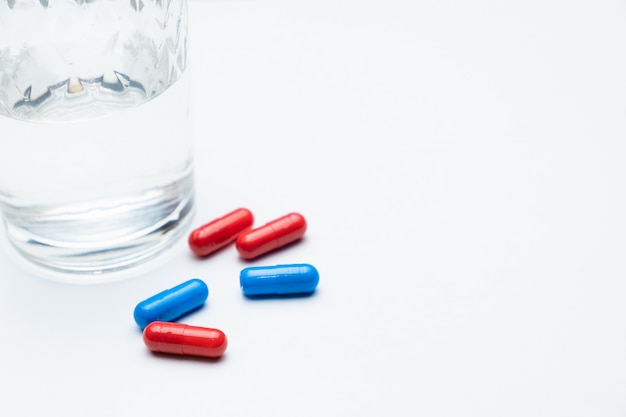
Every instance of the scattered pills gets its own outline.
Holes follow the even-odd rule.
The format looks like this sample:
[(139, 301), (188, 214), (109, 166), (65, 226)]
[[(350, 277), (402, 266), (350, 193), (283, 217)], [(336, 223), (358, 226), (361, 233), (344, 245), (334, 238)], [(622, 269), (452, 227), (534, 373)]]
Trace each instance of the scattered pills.
[(251, 212), (244, 208), (239, 208), (192, 231), (189, 236), (188, 243), (193, 253), (199, 256), (207, 256), (214, 252), (235, 241), (241, 233), (251, 228), (253, 224), (253, 216)]
[[(223, 355), (227, 348), (228, 342), (226, 336), (221, 330), (172, 322), (205, 304), (209, 292), (208, 287), (202, 280), (195, 278), (161, 292), (137, 304), (134, 313), (134, 319), (143, 332), (144, 343), (150, 351), (171, 354), (217, 358)], [(191, 232), (188, 239), (189, 247), (196, 256), (205, 257), (234, 242), (240, 257), (246, 259), (253, 259), (301, 239), (305, 234), (307, 227), (306, 219), (298, 213), (290, 213), (255, 229), (252, 228), (254, 220), (252, 213), (244, 208), (240, 208), (199, 227)], [(316, 268), (308, 263), (268, 266), (256, 266), (243, 269), (240, 273), (240, 284), (243, 294), (248, 297), (311, 294), (316, 290), (319, 282), (319, 274)]]
[(288, 264), (284, 265), (252, 267), (243, 269), (240, 274), (240, 284), (244, 295), (248, 296), (269, 295), (281, 295), (311, 293), (316, 289), (319, 281), (319, 274), (314, 266), (307, 264)]
[(194, 278), (170, 289), (161, 292), (139, 303), (134, 310), (134, 319), (142, 330), (150, 323), (156, 321), (171, 321), (203, 305), (207, 299), (209, 291), (207, 285), (200, 279)]
[(303, 216), (297, 213), (291, 213), (270, 222), (258, 228), (249, 230), (240, 234), (236, 241), (236, 247), (241, 257), (245, 259), (252, 259), (293, 242), (303, 237), (307, 228), (307, 224)]
[(227, 348), (227, 339), (225, 334), (221, 330), (194, 326), (183, 324), (157, 321), (149, 324), (145, 329), (143, 333), (144, 342), (148, 349), (154, 352), (159, 352), (180, 355), (186, 355), (206, 357), (221, 357)]

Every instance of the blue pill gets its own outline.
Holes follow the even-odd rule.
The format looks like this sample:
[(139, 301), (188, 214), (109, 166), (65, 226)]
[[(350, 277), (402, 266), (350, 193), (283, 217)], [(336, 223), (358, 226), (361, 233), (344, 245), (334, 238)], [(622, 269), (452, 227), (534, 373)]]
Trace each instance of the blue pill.
[(209, 291), (207, 285), (200, 279), (194, 278), (170, 289), (161, 292), (139, 303), (134, 310), (134, 319), (142, 330), (149, 324), (154, 321), (160, 321), (169, 322), (203, 305), (207, 299)]
[(283, 295), (307, 293), (313, 292), (318, 284), (319, 280), (319, 274), (314, 266), (307, 264), (289, 264), (285, 265), (251, 267), (243, 269), (240, 274), (240, 284), (244, 295), (249, 296), (272, 295)]

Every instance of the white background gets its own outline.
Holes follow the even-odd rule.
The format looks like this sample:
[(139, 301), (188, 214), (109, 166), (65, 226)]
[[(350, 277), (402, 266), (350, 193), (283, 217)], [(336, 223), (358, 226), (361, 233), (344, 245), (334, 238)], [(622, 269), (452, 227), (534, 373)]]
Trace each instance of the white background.
[[(250, 264), (239, 260), (233, 246), (204, 261), (194, 258), (185, 243), (134, 278), (103, 285), (66, 285), (44, 279), (25, 269), (10, 251), (0, 252), (0, 416), (360, 416), (625, 416), (626, 404), (626, 4), (622, 1), (426, 1), (392, 0), (284, 1), (205, 0), (191, 3), (190, 53), (194, 92), (197, 201), (194, 228), (237, 207), (249, 207), (259, 225), (294, 210), (304, 214), (310, 225), (304, 241), (252, 264), (313, 263), (322, 274), (316, 295), (308, 298), (250, 301), (240, 295), (238, 272)], [(211, 291), (205, 308), (184, 319), (189, 324), (220, 328), (229, 336), (229, 348), (221, 361), (155, 356), (146, 349), (131, 314), (137, 302), (192, 277), (204, 279)]]

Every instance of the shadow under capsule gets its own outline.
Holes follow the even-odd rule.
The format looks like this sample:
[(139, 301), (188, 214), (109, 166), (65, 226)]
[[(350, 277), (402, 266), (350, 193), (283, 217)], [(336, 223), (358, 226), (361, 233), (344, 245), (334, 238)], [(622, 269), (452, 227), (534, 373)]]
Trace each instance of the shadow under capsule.
[(288, 294), (271, 294), (255, 295), (251, 295), (243, 294), (244, 298), (251, 300), (277, 299), (294, 299), (311, 298), (318, 292), (317, 288), (316, 290), (309, 292), (298, 293)]
[(167, 360), (183, 362), (213, 363), (219, 363), (225, 361), (225, 357), (228, 354), (225, 354), (219, 357), (208, 357), (188, 355), (179, 355), (167, 353), (149, 351), (148, 349), (148, 353), (152, 356), (163, 360)]

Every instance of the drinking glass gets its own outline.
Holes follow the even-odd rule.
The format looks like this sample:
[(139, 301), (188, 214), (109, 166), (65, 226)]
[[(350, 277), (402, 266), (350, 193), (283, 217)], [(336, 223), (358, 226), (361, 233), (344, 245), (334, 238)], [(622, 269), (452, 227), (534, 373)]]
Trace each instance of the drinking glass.
[(17, 252), (34, 265), (63, 274), (70, 281), (88, 280), (138, 265), (157, 256), (178, 241), (189, 225), (193, 206), (193, 160), (190, 115), (190, 78), (187, 69), (187, 0), (0, 0), (0, 193), (0, 207), (6, 228), (6, 237)]

